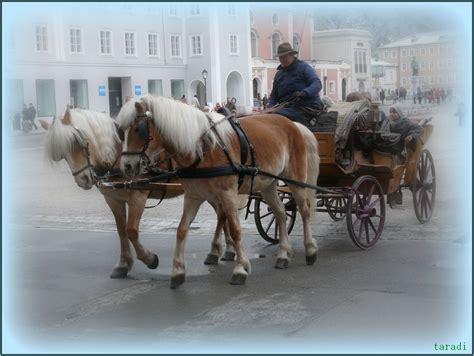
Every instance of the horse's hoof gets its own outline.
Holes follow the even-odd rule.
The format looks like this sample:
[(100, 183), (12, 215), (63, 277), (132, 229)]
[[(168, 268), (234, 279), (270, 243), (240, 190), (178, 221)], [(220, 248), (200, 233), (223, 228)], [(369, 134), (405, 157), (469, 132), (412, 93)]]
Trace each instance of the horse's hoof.
[(218, 265), (219, 257), (216, 255), (208, 254), (204, 262), (205, 265)]
[(312, 254), (314, 255), (306, 256), (306, 264), (309, 265), (313, 265), (315, 262), (317, 258), (317, 254), (316, 253)]
[(248, 275), (237, 273), (239, 274), (233, 274), (230, 283), (232, 285), (241, 285), (245, 284), (245, 283), (247, 276)]
[(153, 262), (146, 266), (150, 269), (156, 269), (158, 267), (159, 263), (159, 259), (157, 255), (155, 254), (154, 253), (154, 257)]
[(116, 267), (118, 268), (114, 268), (110, 276), (110, 278), (115, 279), (126, 278), (128, 273), (128, 268), (124, 267)]
[(275, 265), (275, 268), (280, 269), (284, 269), (288, 268), (289, 263), (289, 259), (277, 258)]
[(180, 274), (171, 278), (170, 288), (173, 289), (175, 289), (185, 282), (185, 274)]
[(225, 251), (224, 255), (221, 259), (221, 260), (226, 261), (234, 261), (235, 259), (235, 254), (234, 252), (226, 251)]

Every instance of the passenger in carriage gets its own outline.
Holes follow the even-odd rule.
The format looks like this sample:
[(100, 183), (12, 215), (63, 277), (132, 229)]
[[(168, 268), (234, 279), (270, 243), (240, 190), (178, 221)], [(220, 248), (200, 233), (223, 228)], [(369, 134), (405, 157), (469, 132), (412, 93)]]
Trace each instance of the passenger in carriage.
[(421, 136), (423, 129), (421, 126), (411, 121), (404, 115), (400, 105), (397, 104), (390, 107), (389, 112), (389, 117), (383, 118), (380, 124), (381, 130), (383, 132), (395, 133), (400, 135), (398, 142), (395, 143), (387, 150), (391, 153), (397, 154), (402, 152), (405, 145), (414, 151), (416, 147), (416, 140)]
[(268, 103), (268, 107), (272, 107), (278, 104), (286, 103), (271, 112), (288, 117), (290, 120), (299, 122), (310, 127), (310, 122), (317, 112), (321, 111), (323, 107), (319, 94), (322, 87), (320, 79), (313, 68), (305, 62), (300, 60), (296, 57), (297, 51), (293, 49), (289, 43), (285, 42), (279, 46), (277, 52), (281, 65), (280, 65), (274, 79), (272, 91)]

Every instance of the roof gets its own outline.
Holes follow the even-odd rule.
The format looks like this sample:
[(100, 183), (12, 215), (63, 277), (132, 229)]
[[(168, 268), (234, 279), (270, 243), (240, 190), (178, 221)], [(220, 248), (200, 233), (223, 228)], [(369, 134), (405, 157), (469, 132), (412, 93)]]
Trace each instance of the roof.
[(408, 36), (394, 42), (378, 47), (380, 49), (388, 48), (407, 47), (419, 45), (433, 44), (437, 43), (441, 43), (449, 41), (454, 40), (454, 34), (448, 32), (442, 31), (434, 32), (415, 34)]
[(333, 30), (316, 31), (312, 33), (313, 37), (331, 37), (348, 36), (352, 36), (367, 37), (372, 38), (372, 36), (370, 32), (365, 30), (353, 29), (335, 29)]
[(379, 60), (372, 58), (371, 61), (371, 66), (389, 66), (396, 67), (399, 65), (392, 63), (390, 63)]

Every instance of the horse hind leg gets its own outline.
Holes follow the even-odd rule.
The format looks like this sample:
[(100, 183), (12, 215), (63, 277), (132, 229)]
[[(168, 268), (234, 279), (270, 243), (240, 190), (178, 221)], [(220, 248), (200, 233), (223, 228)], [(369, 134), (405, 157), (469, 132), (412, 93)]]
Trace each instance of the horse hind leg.
[(129, 241), (127, 237), (126, 230), (126, 210), (125, 203), (121, 202), (110, 197), (104, 195), (104, 197), (113, 214), (115, 221), (120, 242), (120, 255), (118, 261), (113, 268), (110, 278), (116, 279), (117, 278), (126, 278), (133, 265), (133, 257), (131, 253)]
[(307, 265), (311, 265), (315, 263), (317, 256), (318, 247), (316, 241), (312, 238), (311, 223), (313, 212), (314, 191), (293, 185), (289, 184), (290, 189), (298, 207), (299, 212), (303, 222), (304, 236), (304, 241), (306, 260)]
[(276, 223), (278, 227), (279, 233), (279, 247), (277, 255), (277, 259), (275, 264), (275, 268), (280, 269), (284, 269), (288, 267), (290, 259), (293, 253), (286, 227), (286, 213), (285, 208), (277, 192), (276, 185), (276, 181), (272, 185), (261, 192), (262, 196), (271, 208), (275, 217)]
[(139, 226), (147, 199), (147, 193), (145, 192), (138, 191), (133, 193), (128, 202), (128, 208), (127, 235), (134, 247), (138, 259), (142, 261), (149, 269), (156, 269), (159, 264), (158, 256), (144, 247), (139, 240)]
[(183, 211), (180, 223), (177, 230), (175, 251), (172, 264), (170, 288), (175, 289), (185, 282), (185, 274), (184, 251), (185, 241), (190, 225), (193, 221), (203, 201), (190, 198), (185, 192), (184, 198)]

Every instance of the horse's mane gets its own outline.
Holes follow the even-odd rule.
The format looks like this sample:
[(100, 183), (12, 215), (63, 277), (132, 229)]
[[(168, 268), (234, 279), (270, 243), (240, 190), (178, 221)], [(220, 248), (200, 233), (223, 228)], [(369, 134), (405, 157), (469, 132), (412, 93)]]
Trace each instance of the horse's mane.
[[(205, 139), (213, 148), (218, 140), (213, 130), (208, 130), (210, 126), (208, 118), (215, 122), (222, 120), (224, 116), (215, 112), (205, 113), (187, 104), (168, 98), (148, 95), (141, 98), (128, 101), (122, 108), (116, 119), (124, 130), (130, 127), (136, 116), (135, 102), (143, 101), (146, 105), (152, 114), (155, 124), (164, 140), (171, 142), (180, 153), (188, 155), (193, 159), (197, 156), (202, 157), (203, 155), (201, 140), (203, 134), (207, 132)], [(231, 125), (226, 121), (214, 126), (223, 142), (227, 146), (230, 136), (233, 132)]]
[(55, 118), (47, 133), (45, 146), (47, 159), (54, 161), (58, 161), (64, 158), (64, 154), (71, 152), (76, 141), (77, 132), (74, 127), (79, 129), (84, 138), (89, 142), (90, 147), (94, 150), (97, 161), (102, 164), (111, 165), (116, 161), (117, 153), (117, 144), (120, 140), (115, 128), (113, 119), (103, 113), (93, 111), (78, 109), (70, 109), (71, 121), (71, 125), (64, 125), (61, 121), (63, 116)]

